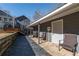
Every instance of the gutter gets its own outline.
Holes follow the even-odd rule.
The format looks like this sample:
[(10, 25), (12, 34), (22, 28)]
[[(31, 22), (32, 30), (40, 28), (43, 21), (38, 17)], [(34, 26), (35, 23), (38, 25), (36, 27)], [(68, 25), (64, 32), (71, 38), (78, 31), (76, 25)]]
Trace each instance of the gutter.
[(63, 6), (52, 12), (38, 20), (27, 26), (27, 27), (34, 26), (34, 25), (39, 23), (45, 19), (53, 15), (54, 15), (64, 9), (65, 9), (73, 4), (74, 3), (68, 3)]

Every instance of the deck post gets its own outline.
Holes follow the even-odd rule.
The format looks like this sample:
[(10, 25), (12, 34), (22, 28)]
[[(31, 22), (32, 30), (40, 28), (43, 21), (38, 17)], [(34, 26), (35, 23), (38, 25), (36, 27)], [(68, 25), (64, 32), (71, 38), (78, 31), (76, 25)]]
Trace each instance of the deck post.
[(40, 44), (40, 36), (39, 38), (40, 34), (40, 24), (38, 24), (38, 44)]

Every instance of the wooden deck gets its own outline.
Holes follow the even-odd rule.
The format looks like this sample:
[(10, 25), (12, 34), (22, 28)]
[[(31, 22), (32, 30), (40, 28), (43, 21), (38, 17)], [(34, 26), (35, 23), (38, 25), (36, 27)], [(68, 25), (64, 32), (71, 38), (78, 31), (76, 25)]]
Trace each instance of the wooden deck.
[[(41, 52), (42, 51), (42, 49), (49, 53), (50, 55), (52, 55), (52, 56), (73, 56), (73, 53), (67, 50), (62, 48), (61, 51), (58, 50), (58, 45), (50, 42), (43, 42), (41, 44), (38, 44), (38, 38), (33, 38), (33, 37), (30, 37), (29, 42), (32, 41), (32, 43), (29, 43), (35, 46), (32, 46), (33, 49), (35, 50), (37, 50), (37, 51), (34, 51), (39, 54), (41, 52), (41, 55), (43, 55), (43, 52)], [(76, 53), (76, 56), (79, 56), (79, 53)], [(41, 47), (37, 48), (37, 45)], [(34, 45), (34, 43), (37, 44), (36, 46)], [(37, 48), (37, 49), (34, 49), (34, 48)], [(42, 48), (41, 50), (40, 48)], [(40, 51), (38, 51), (40, 49)], [(44, 55), (45, 55), (45, 54)]]

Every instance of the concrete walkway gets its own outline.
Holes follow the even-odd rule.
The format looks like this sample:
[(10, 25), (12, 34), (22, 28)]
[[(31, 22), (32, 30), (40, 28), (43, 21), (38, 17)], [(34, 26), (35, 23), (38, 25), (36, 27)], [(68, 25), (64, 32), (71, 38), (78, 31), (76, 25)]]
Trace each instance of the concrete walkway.
[(36, 56), (50, 56), (52, 55), (48, 53), (45, 49), (40, 46), (42, 44), (38, 44), (38, 39), (33, 38), (26, 36), (26, 37), (32, 48)]
[(16, 39), (14, 43), (13, 43), (11, 47), (10, 47), (4, 52), (3, 56), (35, 56), (35, 54), (32, 49), (30, 45), (29, 44), (29, 43), (25, 37), (26, 36), (20, 35), (16, 38)]

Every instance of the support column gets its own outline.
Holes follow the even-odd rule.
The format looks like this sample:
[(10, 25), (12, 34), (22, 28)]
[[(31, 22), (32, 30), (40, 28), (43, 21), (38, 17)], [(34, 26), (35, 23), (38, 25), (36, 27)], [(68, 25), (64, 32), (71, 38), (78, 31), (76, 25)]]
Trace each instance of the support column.
[(32, 31), (30, 27), (30, 35), (32, 35), (31, 32)]
[(32, 30), (30, 26), (30, 36), (31, 34), (31, 30)]
[(38, 24), (38, 44), (40, 44), (40, 24)]
[(30, 27), (30, 36), (34, 37), (33, 36), (33, 32), (32, 34), (33, 30), (33, 27)]

